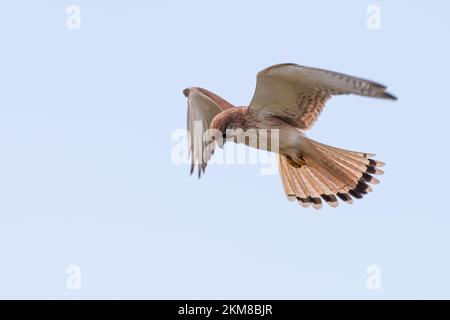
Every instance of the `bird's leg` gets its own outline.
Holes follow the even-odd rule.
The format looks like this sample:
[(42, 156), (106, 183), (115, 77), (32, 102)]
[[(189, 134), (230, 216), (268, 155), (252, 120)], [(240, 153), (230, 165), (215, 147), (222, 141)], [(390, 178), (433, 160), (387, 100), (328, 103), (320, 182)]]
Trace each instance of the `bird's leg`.
[(292, 166), (296, 168), (300, 168), (305, 165), (307, 164), (301, 155), (298, 156), (296, 160), (294, 160), (291, 156), (287, 155), (286, 156), (287, 162)]

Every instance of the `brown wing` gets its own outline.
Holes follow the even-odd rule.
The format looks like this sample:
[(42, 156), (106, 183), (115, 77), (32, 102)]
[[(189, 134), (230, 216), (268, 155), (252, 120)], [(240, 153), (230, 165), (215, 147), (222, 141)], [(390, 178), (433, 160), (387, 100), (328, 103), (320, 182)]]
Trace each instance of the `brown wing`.
[(320, 69), (301, 66), (294, 64), (280, 64), (268, 68), (258, 73), (255, 93), (249, 107), (253, 110), (267, 114), (277, 116), (288, 120), (299, 128), (305, 130), (311, 128), (313, 124), (319, 116), (328, 99), (334, 95), (349, 94), (353, 94), (370, 97), (390, 99), (397, 99), (386, 91), (386, 87), (380, 84), (370, 81), (330, 71)]
[(205, 89), (199, 88), (186, 88), (183, 92), (188, 99), (187, 122), (187, 127), (189, 136), (188, 143), (189, 152), (191, 159), (191, 169), (190, 173), (193, 174), (195, 167), (197, 167), (199, 179), (205, 171), (207, 163), (213, 154), (215, 145), (208, 137), (203, 137), (204, 134), (210, 127), (211, 122), (215, 116), (224, 110), (233, 107), (233, 105), (216, 95)]

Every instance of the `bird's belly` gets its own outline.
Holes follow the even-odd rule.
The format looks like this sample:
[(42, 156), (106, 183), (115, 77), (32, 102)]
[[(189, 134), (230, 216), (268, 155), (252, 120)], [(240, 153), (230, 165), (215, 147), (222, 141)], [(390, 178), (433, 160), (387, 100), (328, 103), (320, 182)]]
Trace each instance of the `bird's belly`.
[(255, 129), (251, 128), (241, 132), (236, 135), (235, 142), (244, 144), (250, 147), (262, 150), (283, 154), (287, 154), (293, 152), (297, 152), (299, 149), (304, 136), (304, 133), (300, 130), (291, 126), (283, 126), (279, 128), (267, 129)]
[(280, 142), (279, 153), (282, 154), (297, 153), (301, 147), (302, 142), (304, 139), (304, 133), (300, 129), (290, 126), (286, 126), (280, 130), (280, 136), (279, 140)]

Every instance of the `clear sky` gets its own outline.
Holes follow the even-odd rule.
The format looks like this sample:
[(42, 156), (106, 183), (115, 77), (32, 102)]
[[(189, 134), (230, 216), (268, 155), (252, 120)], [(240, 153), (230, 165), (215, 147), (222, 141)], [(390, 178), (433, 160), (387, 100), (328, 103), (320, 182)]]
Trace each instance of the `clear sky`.
[[(447, 167), (450, 107), (448, 101), (450, 3), (443, 1), (212, 1), (46, 1), (11, 1), (1, 4), (0, 24), (0, 297), (84, 298), (450, 298), (450, 279), (448, 187), (449, 171)], [(253, 94), (256, 73), (267, 66), (285, 61), (334, 70), (383, 82), (400, 98), (396, 103), (351, 96), (333, 98), (309, 136), (316, 140), (343, 148), (377, 153), (377, 158), (387, 163), (381, 182), (365, 200), (317, 212), (286, 201), (278, 175), (260, 175), (260, 165), (212, 165), (202, 181), (188, 175), (188, 165), (175, 165), (171, 160), (171, 132), (186, 125), (186, 102), (181, 89), (190, 86), (203, 86), (239, 105), (248, 104)], [(73, 3), (81, 8), (81, 30), (68, 30), (66, 8)], [(380, 29), (369, 29), (367, 8), (372, 4), (381, 9)], [(367, 286), (368, 270), (376, 270), (378, 286)]]

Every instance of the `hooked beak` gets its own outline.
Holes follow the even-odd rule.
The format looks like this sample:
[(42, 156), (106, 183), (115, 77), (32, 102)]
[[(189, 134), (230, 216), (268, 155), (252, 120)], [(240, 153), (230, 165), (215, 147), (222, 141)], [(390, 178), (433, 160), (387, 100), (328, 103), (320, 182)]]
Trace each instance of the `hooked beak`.
[(224, 139), (216, 139), (215, 136), (212, 136), (212, 139), (217, 146), (222, 149), (223, 149), (225, 141)]

